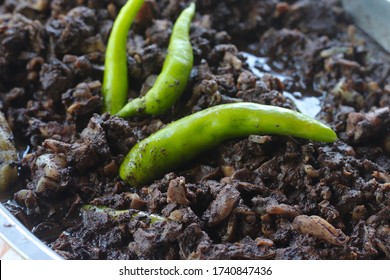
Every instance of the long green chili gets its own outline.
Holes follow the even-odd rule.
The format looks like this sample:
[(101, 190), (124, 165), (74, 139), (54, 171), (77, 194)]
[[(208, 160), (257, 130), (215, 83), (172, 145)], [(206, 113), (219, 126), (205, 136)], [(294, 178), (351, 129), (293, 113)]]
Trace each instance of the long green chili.
[(127, 47), (127, 35), (133, 21), (137, 13), (143, 4), (145, 0), (129, 0), (121, 9), (115, 21), (111, 32), (109, 38), (106, 50), (105, 59), (105, 66), (102, 90), (103, 98), (104, 100), (103, 111), (113, 114), (117, 113), (125, 105), (127, 100), (128, 90)]
[(168, 52), (164, 62), (162, 70), (154, 84), (150, 90), (144, 96), (133, 99), (123, 108), (116, 114), (121, 117), (130, 117), (136, 115), (156, 115), (161, 114), (168, 110), (179, 98), (185, 89), (190, 76), (193, 64), (193, 52), (190, 40), (189, 33), (191, 22), (195, 12), (195, 4), (191, 3), (179, 16), (174, 25), (168, 48)]
[(153, 224), (158, 222), (162, 222), (166, 220), (167, 219), (163, 217), (155, 214), (148, 213), (144, 211), (135, 210), (135, 209), (118, 210), (103, 206), (98, 206), (92, 205), (86, 204), (88, 205), (85, 205), (81, 208), (84, 213), (94, 212), (99, 213), (106, 214), (114, 220), (118, 220), (118, 219), (121, 215), (125, 215), (127, 214), (134, 218), (142, 219), (143, 218), (150, 220), (150, 223)]
[(216, 146), (226, 140), (244, 137), (254, 134), (273, 134), (286, 135), (323, 142), (331, 142), (336, 140), (337, 136), (331, 128), (312, 118), (292, 110), (278, 107), (242, 102), (243, 103), (226, 104), (215, 106), (188, 116), (176, 121), (136, 144), (127, 155), (120, 167), (120, 177), (134, 187), (139, 187), (157, 178), (166, 173), (174, 170), (184, 163), (194, 158), (200, 153)]

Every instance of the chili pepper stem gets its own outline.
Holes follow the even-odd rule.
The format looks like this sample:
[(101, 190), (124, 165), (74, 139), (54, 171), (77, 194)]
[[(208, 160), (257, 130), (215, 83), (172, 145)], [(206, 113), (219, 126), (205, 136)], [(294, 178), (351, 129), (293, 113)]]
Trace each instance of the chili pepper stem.
[(127, 103), (116, 115), (120, 117), (126, 117), (131, 116), (140, 115), (144, 114), (145, 110), (145, 98), (143, 97), (140, 97), (136, 98)]

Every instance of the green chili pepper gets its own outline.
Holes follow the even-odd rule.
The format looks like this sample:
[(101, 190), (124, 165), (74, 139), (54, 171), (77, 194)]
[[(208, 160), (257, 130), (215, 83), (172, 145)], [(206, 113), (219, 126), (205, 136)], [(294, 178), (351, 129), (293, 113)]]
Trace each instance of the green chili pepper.
[(133, 21), (137, 13), (143, 4), (145, 0), (129, 0), (121, 9), (115, 21), (107, 44), (105, 60), (105, 67), (102, 90), (103, 98), (104, 100), (103, 111), (115, 114), (126, 104), (128, 92), (127, 46), (127, 35)]
[(178, 167), (187, 161), (191, 160), (200, 153), (216, 146), (226, 140), (248, 136), (252, 134), (272, 134), (287, 135), (324, 142), (331, 142), (336, 140), (337, 136), (331, 128), (312, 118), (302, 114), (285, 108), (243, 102), (241, 103), (227, 104), (215, 106), (188, 116), (176, 121), (136, 144), (127, 155), (120, 167), (120, 177), (134, 187), (139, 187)]
[(121, 215), (124, 215), (129, 214), (132, 218), (136, 218), (140, 219), (144, 218), (149, 220), (151, 224), (155, 224), (154, 223), (166, 221), (166, 218), (163, 217), (155, 214), (151, 214), (146, 212), (133, 209), (121, 210), (117, 210), (104, 206), (85, 205), (80, 209), (86, 213), (91, 212), (102, 213), (106, 214), (111, 217), (114, 221), (118, 220)]
[(168, 110), (179, 98), (185, 89), (190, 76), (193, 64), (193, 53), (190, 41), (189, 32), (192, 19), (195, 13), (195, 4), (191, 3), (179, 16), (174, 25), (168, 48), (168, 52), (161, 71), (152, 88), (147, 92), (145, 96), (133, 99), (123, 108), (116, 114), (121, 117), (130, 117), (136, 115), (156, 115), (161, 114)]

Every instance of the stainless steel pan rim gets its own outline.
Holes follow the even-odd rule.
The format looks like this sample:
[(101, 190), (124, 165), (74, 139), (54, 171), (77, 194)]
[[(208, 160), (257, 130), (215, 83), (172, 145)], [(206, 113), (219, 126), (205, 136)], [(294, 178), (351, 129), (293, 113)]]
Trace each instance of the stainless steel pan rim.
[(58, 260), (63, 259), (31, 233), (18, 219), (14, 216), (0, 203), (0, 239), (8, 245), (22, 259), (31, 260)]
[[(59, 260), (64, 259), (56, 253), (36, 237), (14, 216), (0, 203), (0, 260), (2, 257), (1, 247), (8, 247), (13, 250), (18, 258), (30, 260)], [(386, 50), (390, 52), (390, 30), (387, 16), (390, 10), (390, 0), (376, 0), (372, 1), (362, 0), (342, 0), (346, 12), (350, 14), (355, 23), (369, 34)], [(373, 28), (379, 26), (381, 28)]]

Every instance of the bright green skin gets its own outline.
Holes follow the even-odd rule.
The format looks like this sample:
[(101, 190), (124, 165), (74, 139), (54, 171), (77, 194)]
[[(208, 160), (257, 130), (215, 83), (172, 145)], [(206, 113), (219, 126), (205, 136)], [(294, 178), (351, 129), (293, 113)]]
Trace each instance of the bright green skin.
[(122, 7), (114, 23), (107, 45), (105, 57), (105, 68), (102, 88), (102, 92), (104, 101), (103, 107), (103, 111), (112, 114), (116, 113), (127, 103), (128, 87), (127, 51), (127, 39), (128, 33), (134, 19), (144, 2), (144, 0), (128, 0), (128, 2)]
[(195, 12), (195, 4), (191, 3), (180, 15), (174, 24), (168, 48), (168, 52), (164, 62), (162, 70), (151, 89), (142, 97), (136, 98), (127, 103), (116, 115), (126, 118), (138, 115), (157, 115), (162, 114), (168, 110), (179, 98), (185, 89), (193, 66), (193, 52), (190, 40), (189, 33), (191, 22)]
[(334, 142), (338, 137), (331, 128), (312, 118), (292, 110), (272, 106), (243, 102), (241, 103), (227, 104), (215, 106), (188, 116), (173, 122), (135, 145), (127, 155), (120, 167), (120, 177), (134, 187), (140, 187), (146, 184), (168, 172), (173, 171), (184, 163), (194, 158), (200, 153), (217, 146), (224, 141), (256, 134), (271, 134), (286, 135), (323, 142)]

